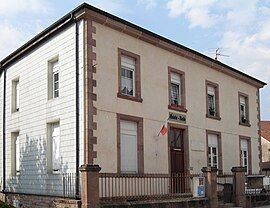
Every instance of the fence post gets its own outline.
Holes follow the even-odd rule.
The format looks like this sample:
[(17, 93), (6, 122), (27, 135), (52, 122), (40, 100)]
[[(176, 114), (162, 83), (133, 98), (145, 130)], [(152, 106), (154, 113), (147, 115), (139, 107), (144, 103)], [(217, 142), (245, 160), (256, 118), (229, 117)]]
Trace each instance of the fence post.
[(233, 172), (234, 176), (233, 187), (234, 201), (236, 205), (236, 206), (245, 207), (246, 207), (246, 203), (245, 188), (245, 176), (246, 168), (244, 167), (232, 167), (231, 171)]
[(206, 178), (205, 185), (205, 190), (206, 196), (209, 200), (210, 208), (218, 208), (218, 204), (217, 189), (217, 173), (218, 169), (213, 167), (203, 167), (202, 170), (202, 172), (206, 175), (205, 180)]
[(91, 165), (85, 164), (87, 165), (83, 165), (80, 167), (81, 175), (81, 198), (82, 208), (98, 208), (99, 206), (99, 173), (101, 169), (98, 165)]

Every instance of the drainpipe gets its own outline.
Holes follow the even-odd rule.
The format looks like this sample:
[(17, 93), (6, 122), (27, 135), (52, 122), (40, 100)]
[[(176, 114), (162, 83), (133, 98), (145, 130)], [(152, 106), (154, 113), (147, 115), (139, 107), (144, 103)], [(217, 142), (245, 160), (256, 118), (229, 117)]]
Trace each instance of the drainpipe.
[(75, 36), (75, 57), (76, 77), (76, 192), (75, 192), (77, 200), (80, 196), (79, 195), (79, 191), (80, 187), (79, 186), (79, 176), (80, 178), (79, 169), (80, 162), (79, 158), (80, 154), (79, 153), (80, 149), (79, 148), (79, 139), (80, 133), (79, 135), (80, 126), (79, 121), (80, 111), (79, 106), (80, 102), (79, 91), (79, 23), (73, 18), (75, 22), (75, 31), (76, 29)]
[(4, 70), (4, 79), (3, 96), (3, 136), (2, 134), (3, 138), (2, 137), (3, 141), (3, 183), (2, 192), (6, 191), (5, 190), (6, 184), (6, 153), (5, 155), (6, 151), (6, 143), (5, 145), (6, 141), (5, 142), (6, 138), (6, 130), (5, 126), (6, 120), (6, 108), (5, 110), (6, 106), (6, 69), (3, 69), (1, 66), (0, 70)]

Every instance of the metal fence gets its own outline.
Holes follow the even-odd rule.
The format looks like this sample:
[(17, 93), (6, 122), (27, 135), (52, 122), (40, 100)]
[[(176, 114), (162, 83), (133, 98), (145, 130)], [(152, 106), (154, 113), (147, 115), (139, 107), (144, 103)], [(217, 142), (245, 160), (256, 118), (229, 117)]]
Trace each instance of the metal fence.
[[(62, 175), (62, 181), (63, 193), (63, 197), (73, 198), (77, 198), (80, 197), (80, 177), (79, 175), (78, 177), (76, 173), (67, 173)], [(79, 185), (77, 188), (76, 186), (76, 181), (78, 181)], [(77, 192), (79, 193), (76, 193), (76, 189), (78, 189)]]
[(164, 198), (168, 198), (178, 196), (191, 196), (191, 189), (192, 179), (194, 176), (198, 176), (198, 174), (160, 174), (144, 174), (140, 175), (130, 174), (104, 173), (100, 173), (100, 199), (104, 201), (113, 200), (134, 200), (141, 199)]

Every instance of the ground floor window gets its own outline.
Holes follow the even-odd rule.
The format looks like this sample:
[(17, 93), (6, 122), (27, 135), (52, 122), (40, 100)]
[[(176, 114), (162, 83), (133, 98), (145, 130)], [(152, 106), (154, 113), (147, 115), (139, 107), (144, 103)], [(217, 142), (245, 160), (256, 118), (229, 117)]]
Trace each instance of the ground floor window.
[(144, 160), (143, 159), (143, 120), (142, 118), (126, 115), (121, 114), (117, 114), (117, 128), (118, 134), (117, 138), (118, 146), (118, 172), (123, 173), (143, 173)]
[(240, 139), (240, 164), (242, 167), (246, 167), (247, 173), (251, 172), (251, 154), (250, 145), (250, 141), (249, 139), (241, 138)]
[(207, 130), (206, 132), (207, 138), (207, 163), (208, 167), (214, 167), (218, 169), (219, 173), (222, 173), (223, 169), (222, 158), (222, 150), (221, 133), (219, 132)]

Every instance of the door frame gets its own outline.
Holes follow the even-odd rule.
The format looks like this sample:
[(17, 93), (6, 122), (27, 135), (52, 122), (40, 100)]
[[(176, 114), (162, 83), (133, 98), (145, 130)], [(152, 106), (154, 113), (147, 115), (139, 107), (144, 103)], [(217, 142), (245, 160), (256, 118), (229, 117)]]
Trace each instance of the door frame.
[(184, 147), (184, 165), (185, 173), (189, 174), (190, 173), (189, 162), (189, 141), (188, 126), (179, 124), (172, 123), (168, 123), (167, 143), (168, 151), (168, 173), (171, 174), (171, 152), (169, 140), (169, 132), (171, 128), (177, 128), (175, 129), (185, 130), (183, 131)]

